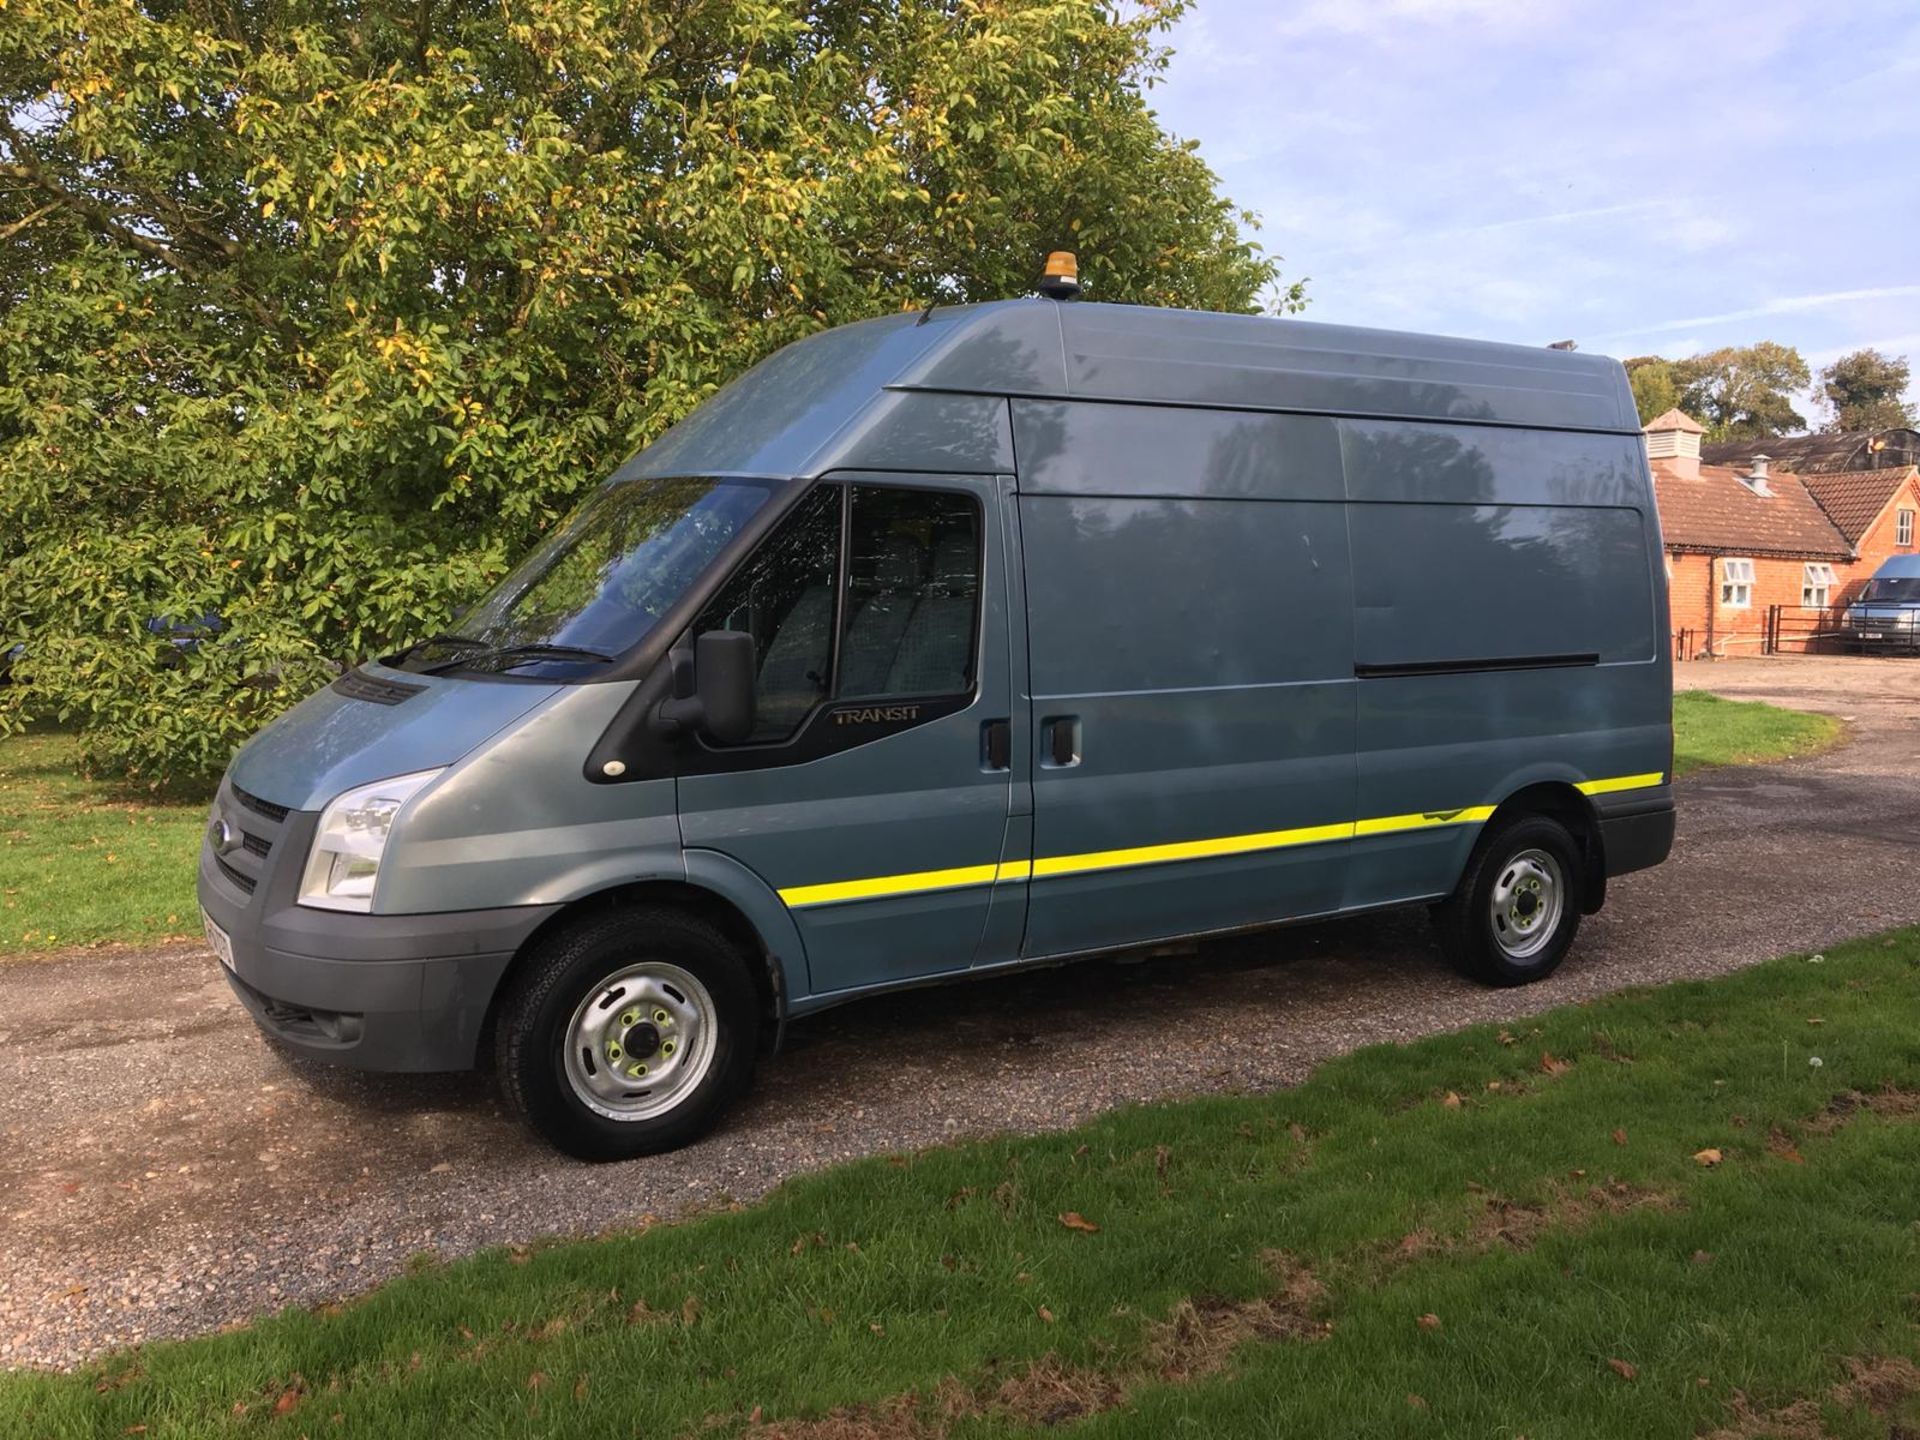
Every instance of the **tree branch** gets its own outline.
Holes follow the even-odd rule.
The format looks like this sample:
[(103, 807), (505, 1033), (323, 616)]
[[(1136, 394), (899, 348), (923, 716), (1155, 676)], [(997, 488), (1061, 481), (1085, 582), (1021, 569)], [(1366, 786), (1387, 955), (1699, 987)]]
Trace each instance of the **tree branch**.
[(61, 199), (56, 199), (20, 219), (0, 229), (0, 242), (9, 240), (62, 207), (66, 202)]

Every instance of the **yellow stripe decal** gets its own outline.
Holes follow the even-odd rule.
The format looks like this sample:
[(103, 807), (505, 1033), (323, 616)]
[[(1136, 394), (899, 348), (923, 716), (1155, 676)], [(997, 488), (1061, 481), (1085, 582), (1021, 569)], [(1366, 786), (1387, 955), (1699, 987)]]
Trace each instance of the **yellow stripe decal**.
[[(1038, 858), (787, 888), (777, 892), (787, 905), (801, 907), (937, 891), (1183, 861), (1245, 854), (1337, 840), (1486, 822), (1496, 807), (1484, 806), (1377, 817), (1350, 822), (1071, 855)], [(1655, 773), (1580, 782), (1575, 787), (1588, 796), (1662, 785), (1667, 776)]]
[(1590, 796), (1634, 789), (1654, 787), (1663, 784), (1667, 778), (1663, 773), (1656, 773), (1580, 782), (1575, 786), (1582, 793)]
[(805, 906), (933, 891), (992, 883), (1006, 867), (993, 864), (980, 865), (787, 888), (778, 892), (788, 906)]

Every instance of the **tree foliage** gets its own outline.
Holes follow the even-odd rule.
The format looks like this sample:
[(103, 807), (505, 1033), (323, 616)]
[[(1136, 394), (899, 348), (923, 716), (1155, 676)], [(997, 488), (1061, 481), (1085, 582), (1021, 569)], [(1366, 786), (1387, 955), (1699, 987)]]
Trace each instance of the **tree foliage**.
[(1677, 361), (1648, 355), (1625, 362), (1643, 425), (1675, 405), (1705, 426), (1707, 442), (1751, 440), (1806, 430), (1806, 422), (1794, 406), (1794, 396), (1812, 383), (1808, 366), (1795, 348), (1763, 340), (1751, 346), (1723, 348)]
[[(1123, 15), (1090, 0), (195, 0), (7, 0), (0, 40), (0, 479), (0, 643), (25, 642), (18, 685), (0, 691), (0, 727), (54, 714), (84, 727), (94, 760), (148, 781), (217, 771), (239, 738), (346, 662), (441, 624), (610, 468), (755, 359), (817, 328), (904, 307), (1026, 293), (1046, 249), (1077, 248), (1090, 297), (1222, 309), (1299, 305), (1193, 148), (1162, 132), (1144, 97), (1167, 56), (1158, 38), (1185, 0), (1160, 0)], [(146, 619), (210, 613), (226, 622), (218, 637), (183, 655), (145, 632)]]
[(1819, 373), (1822, 392), (1833, 413), (1826, 430), (1845, 432), (1916, 426), (1916, 407), (1906, 399), (1911, 371), (1906, 357), (1890, 357), (1868, 347), (1841, 357)]

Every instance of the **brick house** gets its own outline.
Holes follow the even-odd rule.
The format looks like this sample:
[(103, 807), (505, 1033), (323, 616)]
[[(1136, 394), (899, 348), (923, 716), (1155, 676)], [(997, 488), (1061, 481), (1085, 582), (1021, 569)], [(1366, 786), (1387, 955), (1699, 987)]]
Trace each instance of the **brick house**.
[(1699, 456), (1703, 427), (1678, 410), (1670, 410), (1644, 427), (1667, 557), (1670, 608), (1678, 658), (1760, 653), (1769, 605), (1830, 605), (1840, 585), (1840, 572), (1853, 564), (1853, 549), (1797, 475), (1771, 472), (1765, 457), (1756, 457), (1743, 466), (1703, 464)]
[(1678, 410), (1671, 410), (1644, 427), (1667, 555), (1670, 605), (1678, 658), (1760, 653), (1771, 605), (1837, 611), (1889, 555), (1915, 552), (1920, 516), (1920, 468), (1905, 460), (1868, 470), (1797, 474), (1776, 468), (1766, 454), (1746, 453), (1730, 464), (1702, 463), (1700, 425)]

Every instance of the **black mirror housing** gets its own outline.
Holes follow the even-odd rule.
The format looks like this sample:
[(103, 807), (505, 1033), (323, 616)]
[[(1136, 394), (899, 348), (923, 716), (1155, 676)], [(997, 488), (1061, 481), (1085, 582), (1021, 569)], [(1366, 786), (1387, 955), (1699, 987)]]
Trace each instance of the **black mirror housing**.
[(755, 719), (756, 646), (752, 636), (744, 631), (716, 630), (698, 635), (693, 648), (691, 686), (687, 685), (684, 648), (677, 647), (671, 662), (674, 668), (674, 696), (662, 701), (655, 715), (660, 728), (672, 732), (693, 728), (723, 743), (740, 743), (751, 737)]

